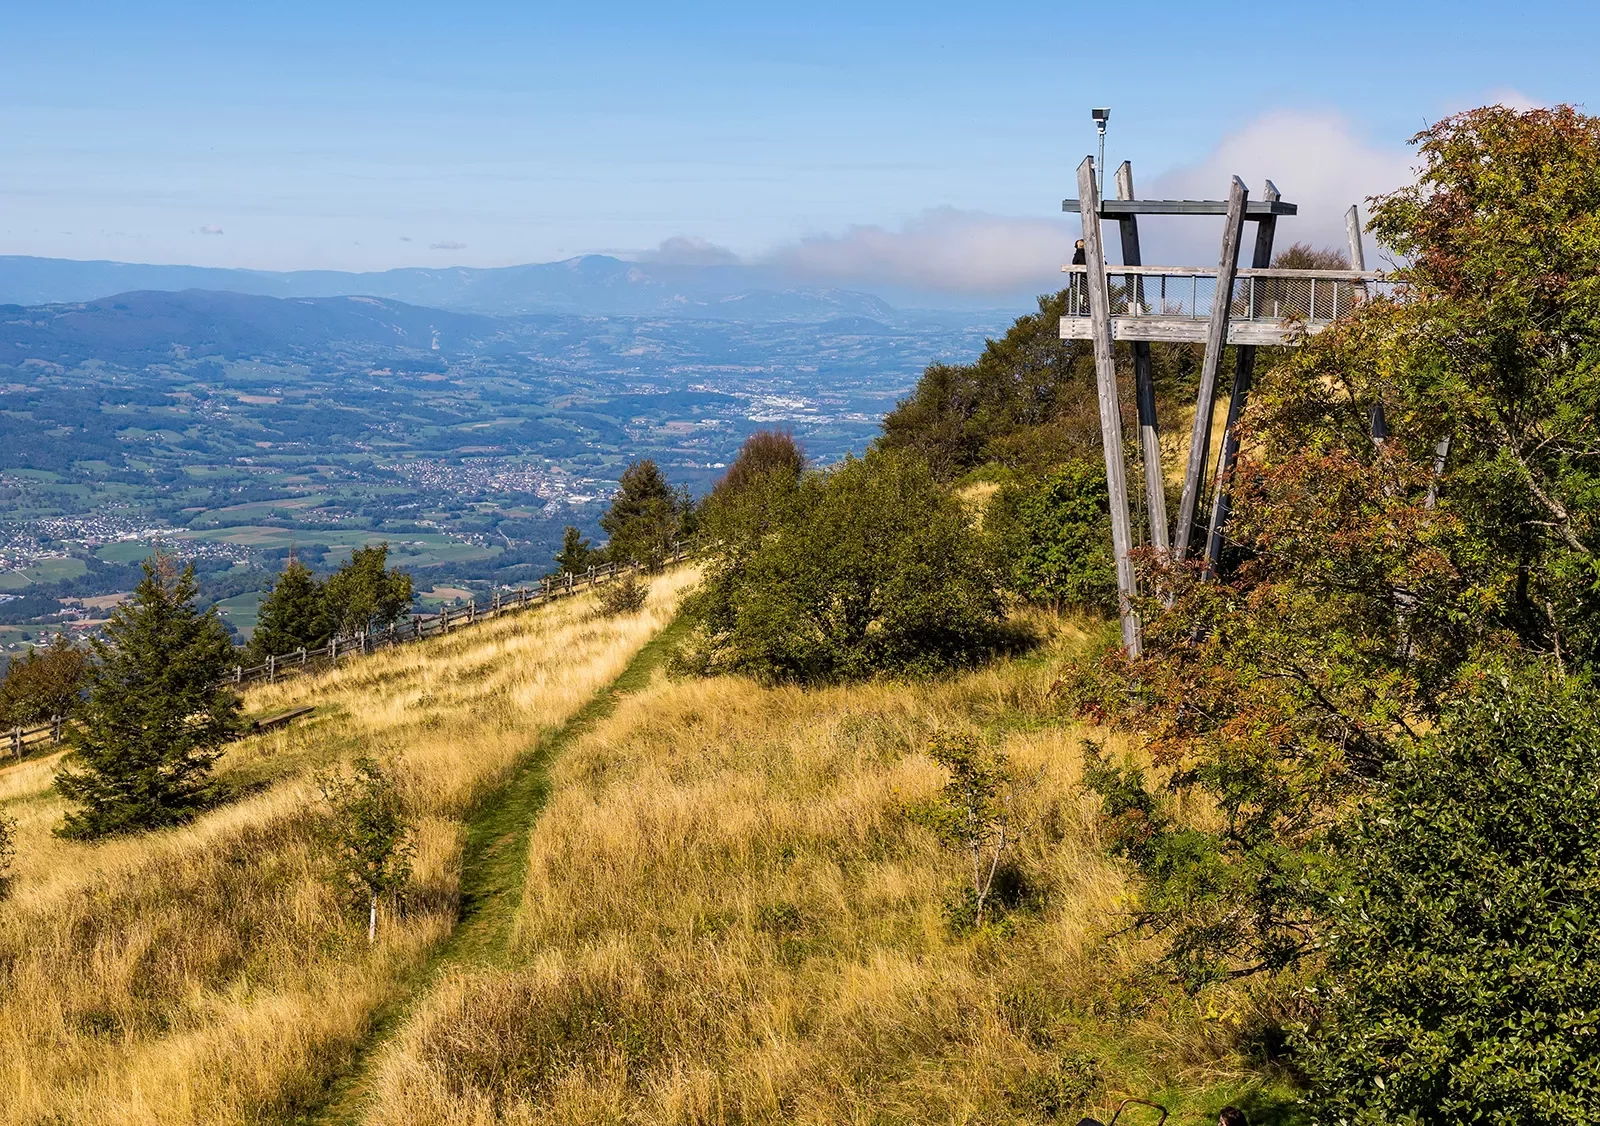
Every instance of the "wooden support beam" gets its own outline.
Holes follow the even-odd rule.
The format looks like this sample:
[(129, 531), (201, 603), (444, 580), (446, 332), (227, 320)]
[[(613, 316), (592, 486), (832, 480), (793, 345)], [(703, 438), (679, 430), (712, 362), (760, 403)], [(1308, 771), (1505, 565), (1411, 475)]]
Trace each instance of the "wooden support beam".
[[(1139, 424), (1148, 521), (1152, 545), (1164, 556), (1170, 551), (1170, 527), (1168, 521), (1150, 347), (1147, 341), (1132, 342), (1136, 391), (1136, 405)], [(1131, 213), (1118, 219), (1124, 265), (1142, 266), (1137, 217)], [(1119, 200), (1134, 200), (1134, 189), (1130, 162), (1124, 161), (1116, 171), (1116, 187)], [(1142, 307), (1144, 294), (1140, 283), (1138, 297)]]
[[(1223, 544), (1224, 528), (1231, 512), (1229, 485), (1239, 449), (1237, 428), (1252, 383), (1256, 349), (1254, 345), (1241, 345), (1236, 348), (1236, 367), (1225, 428), (1215, 492), (1207, 539), (1206, 560), (1206, 573), (1214, 578), (1217, 573)], [(1276, 218), (1264, 220), (1258, 224), (1252, 259), (1252, 269), (1265, 269), (1271, 266)], [(1280, 195), (1272, 181), (1267, 180), (1263, 195), (1268, 202), (1275, 202)]]
[(1098, 187), (1093, 157), (1086, 157), (1077, 170), (1081, 204), (1080, 213), (1085, 249), (1090, 313), (1094, 328), (1093, 343), (1103, 447), (1109, 495), (1113, 545), (1118, 583), (1123, 644), (1132, 657), (1142, 652), (1139, 623), (1130, 603), (1136, 592), (1134, 572), (1130, 555), (1132, 540), (1123, 451), (1122, 426), (1111, 337), (1109, 297), (1098, 209)]
[(1346, 214), (1347, 237), (1349, 246), (1350, 262), (1353, 269), (1359, 271), (1365, 271), (1364, 254), (1362, 239), (1362, 230), (1357, 205), (1352, 205)]
[(1173, 547), (1174, 558), (1181, 562), (1187, 557), (1196, 516), (1208, 452), (1218, 372), (1228, 333), (1231, 294), (1236, 275), (1248, 190), (1242, 181), (1235, 175), (1230, 191), (1212, 310), (1202, 362), (1196, 410)]

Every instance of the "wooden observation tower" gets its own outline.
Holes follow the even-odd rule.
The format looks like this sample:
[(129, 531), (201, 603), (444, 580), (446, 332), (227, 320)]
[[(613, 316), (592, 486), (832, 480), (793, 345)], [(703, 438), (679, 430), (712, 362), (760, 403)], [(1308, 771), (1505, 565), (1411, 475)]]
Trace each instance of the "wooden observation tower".
[[(1237, 455), (1236, 427), (1249, 392), (1258, 345), (1296, 345), (1387, 283), (1384, 274), (1365, 270), (1358, 211), (1353, 205), (1346, 215), (1351, 267), (1346, 270), (1273, 269), (1271, 265), (1277, 219), (1297, 214), (1297, 206), (1283, 201), (1270, 180), (1260, 200), (1251, 200), (1245, 184), (1235, 176), (1226, 200), (1140, 200), (1135, 197), (1131, 165), (1125, 161), (1116, 171), (1116, 199), (1102, 199), (1093, 156), (1078, 166), (1078, 198), (1063, 200), (1063, 210), (1081, 214), (1086, 264), (1068, 266), (1067, 313), (1060, 321), (1060, 338), (1093, 341), (1124, 644), (1131, 656), (1141, 653), (1140, 624), (1130, 605), (1136, 590), (1132, 560), (1133, 537), (1123, 452), (1122, 416), (1113, 357), (1113, 342), (1131, 341), (1148, 523), (1153, 547), (1178, 562), (1203, 554), (1208, 572), (1216, 572), (1229, 508), (1226, 483)], [(1149, 342), (1201, 342), (1204, 346), (1196, 408), (1176, 523), (1169, 530)], [(1224, 216), (1221, 253), (1217, 268), (1148, 266), (1142, 264), (1138, 225), (1139, 215)], [(1235, 369), (1203, 548), (1196, 541), (1197, 511), (1204, 488), (1218, 378), (1224, 347), (1237, 345)], [(1107, 267), (1101, 220), (1117, 222), (1123, 265)], [(1246, 222), (1256, 226), (1250, 267), (1238, 267)]]

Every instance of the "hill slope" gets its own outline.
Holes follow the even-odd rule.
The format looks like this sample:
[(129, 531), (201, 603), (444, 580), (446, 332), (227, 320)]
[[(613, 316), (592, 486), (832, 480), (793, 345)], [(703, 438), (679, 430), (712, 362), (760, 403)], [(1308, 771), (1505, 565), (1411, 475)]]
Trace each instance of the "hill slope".
[[(1204, 1012), (1150, 973), (1139, 942), (1117, 932), (1124, 877), (1102, 857), (1093, 807), (1079, 788), (1084, 737), (1117, 740), (1060, 718), (1050, 695), (1056, 667), (1086, 642), (1080, 629), (1042, 617), (1043, 650), (950, 679), (800, 691), (733, 678), (670, 680), (637, 659), (693, 575), (661, 576), (642, 615), (596, 620), (583, 598), (357, 661), (331, 674), (251, 690), (252, 711), (316, 702), (311, 724), (236, 744), (224, 759), (224, 778), (245, 796), (182, 830), (89, 846), (49, 836), (61, 813), (50, 758), (0, 770), (0, 802), (21, 824), (17, 892), (0, 919), (0, 1045), (15, 1080), (0, 1087), (0, 1119), (22, 1123), (907, 1123), (1034, 1123), (1110, 1107), (1121, 1094), (1158, 1094), (1184, 1126), (1205, 1122), (1225, 1100), (1272, 1105), (1273, 1082), (1238, 1053), (1248, 999), (1221, 994), (1225, 1010)], [(417, 874), (402, 917), (386, 913), (375, 948), (322, 861), (311, 804), (313, 771), (366, 752), (392, 762), (418, 829)], [(991, 924), (973, 930), (952, 913), (972, 860), (942, 847), (912, 811), (939, 790), (944, 776), (925, 751), (935, 732), (976, 731), (1001, 744), (1024, 781), (1015, 808), (1021, 837)]]

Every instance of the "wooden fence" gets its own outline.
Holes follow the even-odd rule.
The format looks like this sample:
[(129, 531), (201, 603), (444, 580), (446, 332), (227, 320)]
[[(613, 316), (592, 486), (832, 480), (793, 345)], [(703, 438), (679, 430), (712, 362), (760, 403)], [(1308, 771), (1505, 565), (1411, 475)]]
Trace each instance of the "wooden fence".
[[(383, 630), (336, 636), (325, 646), (269, 656), (265, 662), (251, 666), (237, 665), (227, 682), (239, 685), (265, 680), (270, 682), (283, 675), (323, 662), (332, 665), (391, 646), (445, 635), (467, 626), (551, 602), (642, 571), (638, 564), (606, 564), (581, 573), (567, 572), (556, 578), (547, 576), (539, 586), (495, 591), (483, 606), (472, 600), (462, 607), (444, 609), (433, 615), (413, 615), (406, 623), (395, 622)], [(697, 540), (675, 543), (664, 561), (671, 563), (683, 562), (701, 548)]]
[[(269, 656), (264, 663), (250, 666), (238, 665), (224, 683), (237, 685), (276, 680), (278, 676), (333, 665), (398, 644), (447, 635), (459, 629), (525, 609), (546, 604), (640, 572), (640, 565), (611, 563), (578, 573), (566, 572), (557, 578), (546, 577), (539, 586), (496, 591), (484, 606), (470, 600), (465, 607), (446, 608), (434, 615), (414, 615), (404, 624), (396, 623), (381, 631), (336, 636), (325, 646)], [(58, 717), (41, 726), (14, 729), (4, 734), (6, 749), (19, 761), (30, 747), (58, 745), (64, 741), (64, 722)], [(679, 563), (698, 552), (701, 545), (696, 541), (675, 543), (666, 562)]]
[(59, 717), (54, 717), (47, 723), (29, 728), (16, 728), (5, 734), (6, 750), (16, 759), (20, 760), (28, 749), (42, 745), (57, 746), (64, 740), (64, 721)]

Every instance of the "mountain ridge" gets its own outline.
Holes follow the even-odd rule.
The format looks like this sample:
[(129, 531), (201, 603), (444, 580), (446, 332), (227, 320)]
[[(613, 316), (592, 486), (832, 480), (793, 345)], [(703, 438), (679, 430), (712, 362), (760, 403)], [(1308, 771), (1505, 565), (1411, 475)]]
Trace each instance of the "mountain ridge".
[(447, 311), (502, 316), (547, 313), (681, 317), (699, 319), (818, 321), (855, 316), (883, 320), (897, 317), (896, 307), (869, 292), (799, 284), (768, 267), (741, 265), (701, 266), (629, 261), (606, 255), (586, 255), (553, 262), (497, 267), (404, 267), (378, 272), (311, 270), (281, 272), (232, 268), (74, 260), (0, 255), (0, 304), (28, 306), (86, 303), (129, 292), (206, 290), (286, 299), (367, 296)]

